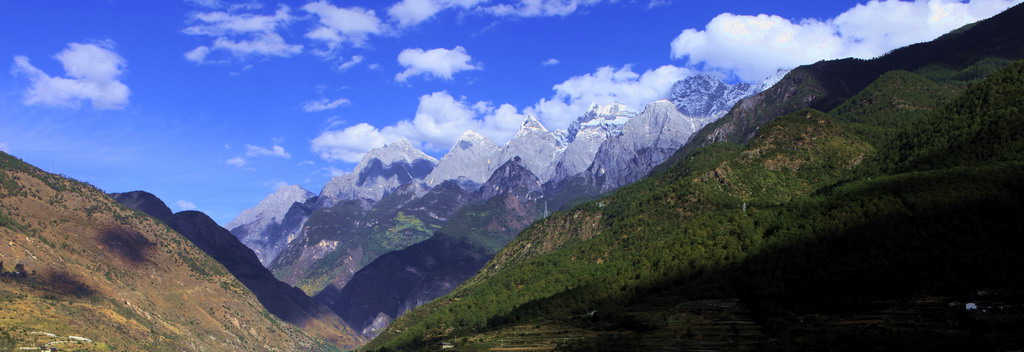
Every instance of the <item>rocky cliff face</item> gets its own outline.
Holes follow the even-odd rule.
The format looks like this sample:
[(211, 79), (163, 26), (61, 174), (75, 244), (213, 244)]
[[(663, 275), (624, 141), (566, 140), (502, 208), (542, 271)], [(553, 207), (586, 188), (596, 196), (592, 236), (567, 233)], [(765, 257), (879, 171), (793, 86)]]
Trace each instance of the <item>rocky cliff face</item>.
[(225, 226), (248, 247), (254, 251), (262, 263), (267, 264), (276, 256), (286, 242), (288, 236), (280, 236), (286, 232), (283, 228), (288, 227), (285, 220), (292, 207), (297, 204), (301, 207), (303, 203), (316, 195), (296, 185), (291, 185), (278, 188), (274, 193), (264, 199), (253, 208), (247, 209)]
[(602, 144), (587, 172), (594, 176), (602, 190), (610, 190), (635, 181), (645, 176), (655, 166), (670, 156), (687, 141), (690, 136), (710, 120), (705, 117), (691, 117), (684, 115), (669, 100), (662, 100), (650, 104), (636, 117), (630, 120), (624, 125), (622, 134), (610, 138)]
[(487, 137), (470, 130), (465, 132), (454, 144), (448, 152), (441, 158), (436, 167), (426, 179), (427, 185), (433, 187), (447, 180), (453, 180), (461, 178), (478, 183), (483, 183), (500, 163), (498, 159), (501, 148)]
[(554, 170), (550, 167), (552, 162), (564, 149), (559, 143), (555, 135), (543, 126), (536, 118), (531, 115), (526, 119), (514, 138), (503, 147), (497, 159), (500, 165), (516, 157), (521, 158), (521, 164), (542, 180), (546, 180), (552, 175)]
[(623, 126), (631, 119), (636, 116), (637, 112), (628, 109), (624, 104), (611, 104), (603, 106), (593, 104), (589, 110), (578, 118), (569, 126), (567, 138), (569, 143), (560, 157), (553, 162), (554, 173), (549, 181), (558, 182), (586, 170), (593, 161), (601, 145), (611, 137), (621, 135)]

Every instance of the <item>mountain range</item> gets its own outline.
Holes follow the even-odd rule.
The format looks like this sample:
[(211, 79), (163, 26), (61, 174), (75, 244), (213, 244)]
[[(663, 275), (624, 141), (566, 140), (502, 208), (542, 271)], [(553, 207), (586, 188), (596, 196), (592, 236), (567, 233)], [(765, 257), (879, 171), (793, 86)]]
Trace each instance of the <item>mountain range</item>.
[[(433, 159), (403, 139), (369, 151), (350, 173), (333, 178), (316, 197), (294, 186), (281, 188), (254, 208), (247, 210), (229, 224), (231, 232), (261, 255), (261, 260), (277, 277), (319, 298), (340, 313), (350, 311), (338, 306), (338, 296), (357, 272), (385, 253), (399, 251), (432, 237), (456, 218), (455, 230), (443, 232), (485, 253), (494, 253), (528, 224), (567, 203), (600, 194), (642, 178), (688, 140), (700, 127), (723, 115), (725, 107), (778, 81), (776, 75), (757, 85), (725, 83), (711, 75), (699, 75), (677, 82), (670, 99), (653, 102), (638, 113), (621, 104), (593, 105), (565, 130), (550, 131), (533, 116), (528, 116), (515, 136), (502, 147), (474, 131), (466, 131), (440, 160)], [(410, 299), (392, 303), (405, 308), (386, 312), (387, 320), (448, 291), (394, 293)], [(358, 318), (357, 331), (372, 326), (381, 328), (378, 312)], [(360, 285), (375, 283), (385, 285), (388, 278), (361, 281)], [(458, 269), (472, 273), (481, 263), (467, 259), (474, 266)], [(460, 249), (454, 256), (477, 251)], [(379, 297), (361, 296), (356, 299), (384, 299)], [(700, 115), (686, 116), (680, 109)], [(476, 229), (469, 223), (490, 228)]]

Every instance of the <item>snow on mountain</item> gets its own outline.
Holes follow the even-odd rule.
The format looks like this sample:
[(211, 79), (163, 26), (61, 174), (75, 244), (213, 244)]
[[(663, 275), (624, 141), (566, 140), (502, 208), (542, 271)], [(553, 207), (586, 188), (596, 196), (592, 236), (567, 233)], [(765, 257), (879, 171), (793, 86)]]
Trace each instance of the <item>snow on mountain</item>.
[(678, 110), (673, 102), (666, 100), (660, 100), (647, 105), (641, 113), (624, 124), (621, 135), (609, 138), (600, 146), (593, 163), (587, 171), (604, 180), (601, 186), (602, 190), (610, 190), (633, 182), (645, 176), (654, 167), (669, 157), (685, 143), (690, 136), (711, 120), (701, 117), (688, 117)]
[(446, 180), (453, 180), (462, 177), (477, 183), (483, 183), (498, 166), (497, 158), (501, 148), (488, 138), (473, 131), (468, 130), (459, 138), (451, 148), (440, 160), (435, 168), (426, 178), (426, 183), (432, 187)]
[(783, 77), (791, 71), (788, 69), (779, 69), (776, 73), (772, 75), (765, 78), (759, 82), (753, 85), (753, 90), (755, 91), (752, 95), (759, 93), (770, 88), (780, 81), (781, 81)]
[(369, 199), (375, 201), (379, 200), (387, 193), (404, 184), (423, 179), (433, 171), (438, 161), (416, 148), (407, 140), (403, 138), (395, 142), (369, 151), (356, 166), (352, 172), (332, 178), (321, 191), (318, 206), (323, 207), (329, 207), (339, 200), (354, 199)]
[(522, 159), (521, 164), (534, 174), (542, 181), (546, 181), (555, 172), (551, 167), (552, 161), (556, 159), (565, 148), (560, 147), (557, 138), (532, 115), (528, 115), (522, 126), (514, 138), (507, 143), (501, 150), (497, 159), (498, 163), (501, 164), (518, 156)]
[(615, 103), (603, 106), (592, 103), (588, 111), (575, 120), (568, 128), (568, 138), (570, 142), (560, 157), (553, 162), (554, 173), (550, 180), (556, 182), (577, 174), (587, 169), (593, 161), (602, 143), (610, 137), (621, 134), (623, 126), (630, 119), (636, 116), (637, 112), (630, 109), (622, 104)]

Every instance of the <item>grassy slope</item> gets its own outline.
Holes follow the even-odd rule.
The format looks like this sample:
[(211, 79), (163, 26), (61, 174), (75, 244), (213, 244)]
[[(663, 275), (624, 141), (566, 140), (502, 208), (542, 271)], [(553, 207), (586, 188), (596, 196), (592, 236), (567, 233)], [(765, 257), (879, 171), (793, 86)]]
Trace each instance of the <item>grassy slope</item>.
[[(562, 319), (599, 307), (612, 312), (653, 298), (651, 294), (690, 286), (689, 296), (700, 296), (703, 281), (716, 292), (738, 292), (764, 320), (784, 312), (825, 308), (862, 309), (879, 299), (906, 298), (908, 294), (931, 290), (949, 294), (980, 283), (1019, 287), (1020, 241), (1014, 222), (1021, 210), (1012, 201), (1022, 193), (1019, 137), (1024, 131), (1020, 109), (1024, 63), (1018, 63), (931, 114), (921, 114), (919, 107), (928, 107), (935, 85), (909, 74), (894, 74), (859, 94), (834, 116), (813, 111), (794, 113), (767, 125), (747, 147), (720, 143), (685, 155), (686, 162), (601, 200), (559, 214), (529, 229), (494, 259), (483, 273), (446, 297), (414, 311), (394, 323), (370, 347), (407, 347), (457, 336), (466, 336), (535, 319)], [(869, 116), (877, 93), (892, 90), (896, 83), (922, 94), (907, 95), (910, 104), (892, 104), (887, 118), (856, 120), (850, 116)], [(657, 328), (663, 317), (637, 323), (635, 315), (623, 314), (624, 326)], [(780, 270), (761, 274), (735, 269), (765, 267), (743, 263), (774, 263)], [(898, 134), (884, 128), (886, 123), (903, 117), (911, 127)], [(847, 266), (811, 265), (834, 255), (845, 256)], [(844, 296), (828, 290), (816, 296), (793, 294), (809, 291), (807, 286), (848, 291)], [(871, 255), (845, 253), (842, 248), (862, 248)], [(738, 279), (715, 283), (714, 272)], [(880, 287), (892, 287), (875, 296), (865, 292)], [(845, 277), (855, 284), (834, 286)], [(791, 278), (787, 281), (771, 279), (776, 274)], [(591, 226), (574, 226), (579, 219)], [(943, 258), (957, 258), (943, 265)]]
[(33, 331), (43, 331), (62, 336), (84, 336), (96, 342), (77, 346), (87, 350), (138, 351), (220, 350), (276, 350), (280, 351), (332, 349), (267, 313), (255, 298), (219, 264), (178, 234), (154, 219), (120, 205), (92, 186), (47, 173), (0, 152), (0, 258), (9, 270), (18, 262), (34, 273), (25, 278), (0, 278), (0, 328), (11, 340), (3, 341), (19, 346), (47, 342), (48, 337), (28, 334)]

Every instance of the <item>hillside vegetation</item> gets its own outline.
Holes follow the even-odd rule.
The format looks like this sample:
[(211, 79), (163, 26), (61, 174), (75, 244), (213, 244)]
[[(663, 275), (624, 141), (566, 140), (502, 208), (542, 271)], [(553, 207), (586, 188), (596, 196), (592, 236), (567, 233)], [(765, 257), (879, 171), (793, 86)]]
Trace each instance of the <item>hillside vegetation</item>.
[[(855, 91), (832, 92), (837, 84), (825, 82), (817, 97), (830, 111), (802, 109), (751, 127), (752, 137), (684, 149), (651, 177), (599, 199), (556, 214), (528, 228), (487, 264), (480, 274), (441, 299), (405, 314), (366, 347), (370, 349), (434, 348), (442, 340), (470, 349), (495, 348), (514, 340), (530, 348), (652, 350), (709, 349), (892, 349), (993, 349), (1024, 340), (1024, 312), (1001, 316), (962, 314), (945, 303), (972, 298), (979, 287), (1003, 292), (1011, 307), (1024, 286), (1023, 210), (1018, 202), (1024, 192), (1024, 164), (1021, 141), (1024, 131), (1024, 62), (971, 56), (979, 50), (951, 50), (964, 43), (949, 38), (979, 38), (973, 30), (1007, 24), (1024, 11), (1020, 5), (1002, 15), (937, 40), (940, 46), (917, 45), (879, 59), (845, 66), (839, 61), (793, 70), (797, 73), (824, 69), (855, 72), (864, 67), (903, 68), (917, 71), (881, 71)], [(992, 52), (1020, 52), (1020, 37), (995, 36), (1006, 40)], [(712, 310), (721, 317), (701, 324), (693, 323)], [(807, 85), (766, 91), (817, 89)], [(932, 53), (939, 56), (911, 57), (907, 52)]]

